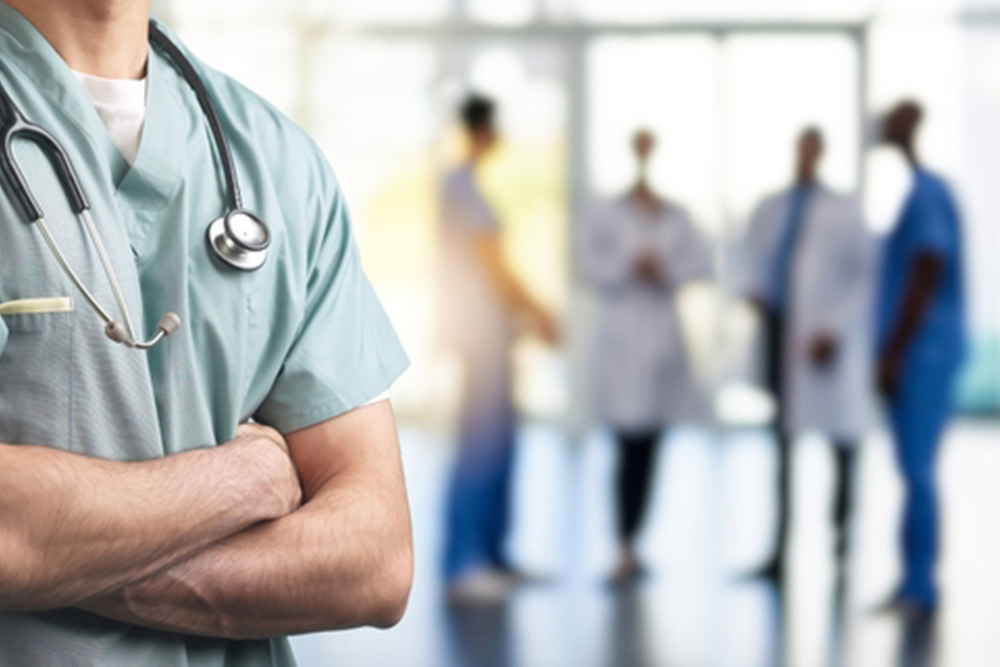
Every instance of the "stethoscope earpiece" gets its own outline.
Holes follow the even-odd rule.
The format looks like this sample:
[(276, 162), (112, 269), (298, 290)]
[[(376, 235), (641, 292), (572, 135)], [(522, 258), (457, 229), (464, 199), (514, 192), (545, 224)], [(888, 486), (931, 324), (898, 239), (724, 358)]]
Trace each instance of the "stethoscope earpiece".
[(118, 320), (112, 320), (105, 325), (105, 335), (112, 341), (119, 344), (128, 344), (130, 337), (125, 327)]

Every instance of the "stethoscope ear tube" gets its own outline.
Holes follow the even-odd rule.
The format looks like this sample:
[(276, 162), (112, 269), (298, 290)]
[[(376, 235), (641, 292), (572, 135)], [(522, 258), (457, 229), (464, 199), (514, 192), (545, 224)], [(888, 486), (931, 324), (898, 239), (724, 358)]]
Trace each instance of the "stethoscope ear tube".
[[(227, 187), (227, 198), (228, 210), (224, 216), (210, 225), (207, 231), (208, 246), (221, 262), (233, 268), (244, 271), (255, 271), (263, 266), (267, 258), (267, 249), (271, 242), (271, 235), (267, 224), (258, 216), (243, 208), (241, 190), (234, 159), (220, 119), (209, 93), (191, 62), (179, 47), (175, 44), (151, 21), (149, 25), (150, 41), (162, 49), (180, 71), (186, 82), (190, 85), (207, 120), (221, 163)], [(247, 227), (236, 229), (233, 223), (237, 220), (249, 221), (251, 234), (245, 234)]]
[(150, 20), (149, 33), (151, 42), (161, 48), (177, 66), (186, 82), (190, 85), (209, 124), (222, 165), (227, 187), (228, 208), (231, 212), (242, 208), (242, 197), (234, 160), (219, 117), (208, 93), (194, 67), (184, 53)]
[(16, 138), (33, 142), (40, 148), (52, 165), (62, 185), (65, 194), (74, 212), (78, 214), (89, 208), (89, 203), (72, 163), (65, 151), (50, 133), (40, 126), (29, 122), (20, 114), (16, 106), (8, 98), (6, 92), (0, 89), (4, 104), (5, 118), (0, 133), (2, 144), (0, 148), (0, 168), (11, 192), (22, 208), (29, 222), (35, 222), (44, 218), (44, 212), (34, 196), (14, 156), (12, 143)]
[[(168, 313), (161, 318), (155, 336), (146, 342), (138, 341), (125, 298), (111, 262), (90, 213), (90, 204), (68, 154), (54, 137), (42, 127), (26, 120), (0, 82), (0, 111), (3, 115), (0, 131), (0, 171), (12, 196), (23, 209), (28, 222), (36, 225), (56, 260), (66, 275), (105, 323), (105, 334), (112, 341), (134, 349), (147, 350), (178, 330), (182, 320), (174, 313)], [(150, 21), (149, 28), (151, 41), (165, 51), (193, 90), (206, 117), (222, 164), (227, 187), (227, 213), (207, 229), (208, 242), (215, 255), (226, 264), (243, 271), (255, 271), (264, 264), (271, 241), (270, 230), (261, 218), (243, 208), (235, 163), (220, 120), (208, 92), (190, 61), (177, 46)], [(77, 275), (46, 226), (42, 208), (36, 199), (14, 155), (13, 142), (16, 138), (31, 141), (44, 153), (55, 171), (69, 204), (82, 223), (96, 248), (123, 320), (115, 320)]]

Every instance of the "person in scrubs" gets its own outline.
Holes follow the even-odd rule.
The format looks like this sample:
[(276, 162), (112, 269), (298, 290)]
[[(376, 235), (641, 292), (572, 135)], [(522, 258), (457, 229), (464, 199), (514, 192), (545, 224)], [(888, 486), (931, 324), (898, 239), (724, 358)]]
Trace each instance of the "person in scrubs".
[(835, 462), (835, 494), (833, 518), (837, 537), (836, 555), (841, 573), (845, 570), (852, 481), (857, 447), (869, 425), (872, 365), (871, 344), (871, 296), (874, 279), (873, 244), (856, 199), (830, 190), (818, 178), (824, 147), (823, 136), (818, 128), (805, 128), (797, 138), (794, 183), (790, 188), (764, 199), (752, 215), (744, 245), (745, 281), (743, 293), (756, 307), (765, 323), (765, 380), (776, 401), (775, 431), (778, 454), (777, 496), (778, 502), (777, 528), (771, 556), (754, 574), (777, 581), (782, 578), (790, 517), (792, 438), (809, 431), (823, 434), (832, 442)]
[(878, 304), (878, 384), (887, 403), (899, 463), (906, 486), (902, 536), (904, 570), (901, 585), (885, 607), (909, 615), (934, 612), (940, 598), (934, 574), (938, 556), (939, 528), (936, 472), (940, 443), (952, 413), (956, 377), (964, 358), (966, 342), (962, 223), (952, 190), (942, 178), (923, 167), (916, 151), (916, 136), (923, 117), (922, 107), (912, 100), (899, 103), (883, 120), (882, 141), (900, 150), (912, 167), (914, 182), (897, 223), (886, 240), (882, 257), (880, 294)]
[(501, 224), (477, 183), (477, 171), (498, 144), (494, 101), (474, 94), (461, 106), (460, 117), (467, 143), (466, 161), (444, 177), (441, 202), (443, 262), (441, 304), (442, 343), (460, 358), (464, 373), (464, 395), (458, 435), (458, 452), (449, 489), (444, 569), (450, 601), (458, 603), (491, 602), (504, 599), (521, 576), (511, 567), (504, 550), (510, 522), (509, 503), (516, 418), (512, 397), (510, 354), (519, 326), (553, 344), (558, 340), (554, 317), (534, 299), (511, 270), (501, 251)]
[[(279, 111), (237, 83), (189, 55), (217, 108), (244, 184), (243, 198), (271, 227), (268, 261), (256, 272), (236, 271), (213, 256), (206, 242), (207, 226), (225, 211), (225, 188), (213, 140), (192, 88), (158, 46), (149, 43), (149, 3), (118, 0), (8, 0), (0, 5), (0, 81), (21, 112), (56, 137), (76, 166), (98, 231), (140, 333), (150, 337), (164, 311), (180, 315), (181, 328), (148, 353), (110, 342), (100, 321), (6, 190), (0, 198), (0, 604), (0, 664), (9, 667), (68, 665), (76, 667), (289, 667), (295, 664), (287, 635), (365, 625), (387, 627), (400, 620), (409, 594), (412, 566), (410, 524), (393, 414), (385, 393), (408, 361), (362, 269), (343, 193), (318, 147)], [(21, 164), (62, 253), (101, 304), (115, 304), (110, 281), (70, 205), (47, 157), (32, 143), (15, 141)], [(154, 23), (187, 53), (169, 27)]]
[(579, 264), (583, 277), (597, 291), (600, 307), (598, 343), (596, 354), (599, 412), (616, 434), (620, 460), (616, 483), (618, 531), (621, 553), (611, 582), (621, 585), (633, 582), (643, 572), (636, 554), (635, 541), (644, 518), (651, 484), (657, 444), (671, 424), (698, 419), (700, 391), (692, 376), (676, 304), (677, 292), (691, 281), (711, 279), (713, 255), (684, 207), (660, 197), (649, 184), (648, 166), (657, 141), (652, 133), (643, 130), (634, 135), (633, 148), (639, 167), (638, 181), (626, 194), (598, 206), (582, 229)]

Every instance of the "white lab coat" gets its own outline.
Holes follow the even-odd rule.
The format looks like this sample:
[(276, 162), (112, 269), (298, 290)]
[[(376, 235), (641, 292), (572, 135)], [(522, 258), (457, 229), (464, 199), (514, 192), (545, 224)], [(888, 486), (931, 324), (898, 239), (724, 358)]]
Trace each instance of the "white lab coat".
[[(874, 241), (866, 228), (858, 201), (819, 185), (807, 206), (790, 268), (784, 358), (785, 429), (793, 433), (815, 430), (842, 442), (856, 442), (868, 427), (872, 411), (872, 352), (871, 348), (872, 318), (871, 298), (874, 279)], [(763, 200), (751, 218), (745, 245), (743, 290), (746, 296), (767, 301), (772, 291), (778, 250), (789, 213), (790, 190)], [(820, 368), (810, 360), (810, 348), (815, 337), (823, 332), (833, 336), (839, 347), (835, 358), (827, 368)]]
[[(656, 428), (678, 421), (691, 421), (699, 418), (704, 398), (691, 374), (682, 329), (675, 305), (675, 291), (687, 282), (710, 277), (712, 265), (710, 249), (683, 208), (667, 202), (659, 212), (651, 214), (641, 209), (628, 196), (598, 204), (581, 229), (578, 267), (585, 281), (596, 291), (598, 307), (594, 381), (598, 414), (605, 422), (622, 431)], [(646, 252), (655, 255), (666, 273), (666, 285), (652, 286), (635, 276), (637, 259)]]

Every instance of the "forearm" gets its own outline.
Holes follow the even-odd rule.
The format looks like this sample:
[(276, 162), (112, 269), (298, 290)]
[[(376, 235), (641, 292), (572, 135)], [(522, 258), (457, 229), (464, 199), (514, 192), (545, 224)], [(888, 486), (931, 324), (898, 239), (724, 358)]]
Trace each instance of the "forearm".
[(510, 269), (503, 256), (499, 241), (493, 233), (477, 239), (475, 247), (479, 258), (494, 289), (508, 309), (515, 314), (526, 313), (534, 315), (543, 310), (530, 295), (521, 282)]
[(903, 354), (923, 322), (932, 300), (944, 268), (944, 263), (940, 257), (926, 252), (915, 259), (910, 274), (900, 314), (887, 341), (883, 355), (898, 355)]
[(104, 598), (81, 605), (94, 613), (137, 625), (187, 634), (229, 638), (259, 638), (367, 625), (386, 626), (396, 622), (405, 607), (412, 576), (412, 542), (408, 508), (392, 411), (387, 402), (353, 411), (347, 415), (289, 437), (307, 501), (296, 513), (238, 534), (163, 573)]
[(257, 522), (288, 511), (257, 481), (267, 479), (248, 452), (249, 443), (195, 451), (149, 462), (125, 463), (93, 459), (57, 450), (30, 446), (0, 446), (0, 546), (0, 611), (38, 611), (72, 605), (84, 599), (125, 586), (195, 554), (206, 547)]
[(131, 624), (185, 634), (236, 639), (252, 639), (371, 625), (387, 626), (398, 620), (394, 599), (401, 587), (409, 587), (411, 558), (403, 539), (391, 534), (393, 522), (378, 513), (361, 491), (341, 493), (309, 504), (288, 517), (253, 528), (208, 549), (184, 563), (108, 597), (83, 604), (84, 609)]

